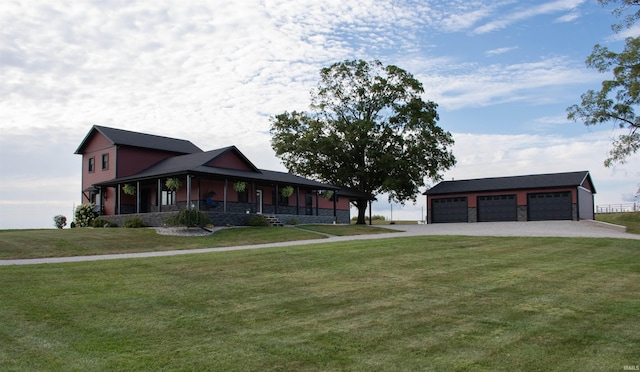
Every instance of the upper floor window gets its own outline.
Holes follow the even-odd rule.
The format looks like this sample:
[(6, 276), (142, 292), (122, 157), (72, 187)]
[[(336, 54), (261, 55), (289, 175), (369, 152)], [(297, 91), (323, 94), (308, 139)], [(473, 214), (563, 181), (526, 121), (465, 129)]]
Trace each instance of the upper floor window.
[(94, 172), (95, 170), (95, 157), (90, 157), (88, 160), (88, 172)]
[(102, 170), (108, 170), (109, 168), (109, 154), (107, 153), (103, 154), (102, 155)]

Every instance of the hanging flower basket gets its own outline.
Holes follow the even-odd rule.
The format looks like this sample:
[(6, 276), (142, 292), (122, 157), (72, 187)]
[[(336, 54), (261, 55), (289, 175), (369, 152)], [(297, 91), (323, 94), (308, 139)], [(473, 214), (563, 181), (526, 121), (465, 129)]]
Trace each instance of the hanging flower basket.
[(287, 186), (283, 188), (282, 187), (281, 193), (282, 197), (287, 198), (293, 194), (294, 190), (295, 189), (291, 186)]
[(172, 191), (174, 191), (178, 190), (181, 186), (182, 185), (181, 181), (177, 178), (170, 178), (166, 180), (165, 184), (168, 189)]
[(236, 192), (244, 192), (246, 189), (246, 182), (237, 182), (235, 183), (234, 183), (233, 187)]
[(136, 187), (130, 184), (125, 184), (122, 189), (125, 194), (130, 195), (135, 195), (136, 191)]
[(333, 191), (329, 190), (326, 190), (321, 193), (321, 197), (325, 199), (329, 200), (331, 199), (333, 195)]

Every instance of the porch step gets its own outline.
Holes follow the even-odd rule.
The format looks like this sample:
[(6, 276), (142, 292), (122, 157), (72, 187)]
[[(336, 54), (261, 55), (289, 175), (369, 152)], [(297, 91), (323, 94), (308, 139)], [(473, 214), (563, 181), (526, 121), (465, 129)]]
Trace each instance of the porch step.
[(280, 222), (278, 218), (276, 216), (272, 215), (264, 215), (265, 219), (268, 221), (271, 226), (284, 226), (284, 224)]

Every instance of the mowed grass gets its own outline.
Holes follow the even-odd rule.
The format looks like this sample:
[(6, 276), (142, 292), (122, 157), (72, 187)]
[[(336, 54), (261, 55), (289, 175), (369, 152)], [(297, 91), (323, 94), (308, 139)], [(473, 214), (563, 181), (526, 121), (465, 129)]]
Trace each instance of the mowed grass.
[(596, 216), (596, 220), (619, 225), (626, 226), (629, 233), (640, 234), (640, 212), (627, 212), (625, 213), (597, 214)]
[(373, 234), (380, 234), (398, 232), (401, 230), (395, 230), (391, 228), (383, 228), (367, 225), (303, 225), (299, 227), (303, 229), (331, 235), (340, 236), (366, 235)]
[(321, 239), (326, 237), (312, 232), (289, 228), (252, 227), (221, 230), (212, 235), (201, 237), (168, 236), (158, 234), (152, 229), (131, 229), (119, 228), (101, 229), (81, 228), (57, 230), (53, 229), (31, 230), (0, 230), (0, 259), (11, 259), (77, 256), (189, 249), (247, 245), (313, 239)]
[(640, 242), (613, 239), (457, 237), (440, 236), (385, 239), (156, 258), (77, 263), (0, 267), (0, 370), (322, 370), (477, 370), (481, 371), (622, 370), (625, 365), (640, 365)]

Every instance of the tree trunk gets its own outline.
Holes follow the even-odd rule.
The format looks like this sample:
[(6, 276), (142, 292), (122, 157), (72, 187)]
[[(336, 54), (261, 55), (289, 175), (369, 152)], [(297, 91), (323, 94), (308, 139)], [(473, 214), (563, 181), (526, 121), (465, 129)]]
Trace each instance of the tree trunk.
[(356, 224), (366, 224), (365, 213), (366, 215), (367, 205), (367, 201), (365, 200), (357, 200), (356, 202), (356, 206), (358, 210), (358, 218)]

